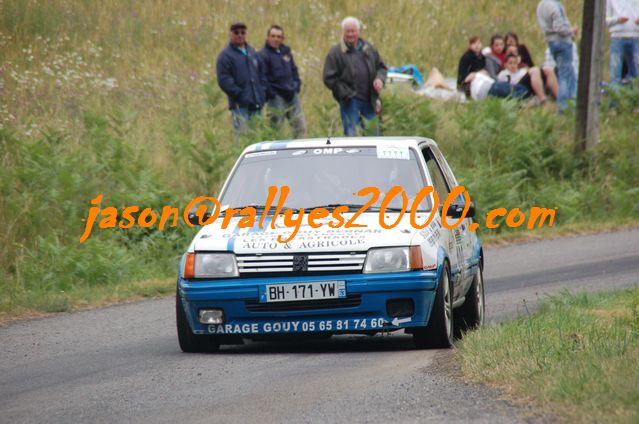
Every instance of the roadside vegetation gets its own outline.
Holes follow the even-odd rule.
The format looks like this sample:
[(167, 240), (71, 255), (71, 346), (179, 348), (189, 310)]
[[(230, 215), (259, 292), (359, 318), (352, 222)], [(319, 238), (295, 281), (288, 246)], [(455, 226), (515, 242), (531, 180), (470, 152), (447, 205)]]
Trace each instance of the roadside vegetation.
[(460, 344), (458, 354), (461, 359), (463, 375), (473, 381), (499, 386), (515, 398), (532, 400), (547, 413), (556, 413), (568, 422), (639, 422), (639, 306), (639, 288), (602, 294), (564, 294), (543, 302), (538, 312), (503, 324), (488, 326), (467, 335)]
[[(512, 3), (505, 0), (478, 3), (468, 10), (440, 1), (409, 2), (333, 1), (314, 2), (272, 1), (164, 2), (161, 8), (155, 2), (1, 1), (0, 5), (0, 223), (0, 318), (33, 311), (66, 311), (77, 305), (171, 291), (178, 258), (195, 231), (181, 224), (175, 229), (96, 230), (84, 244), (78, 244), (91, 198), (104, 194), (103, 206), (182, 207), (196, 195), (215, 194), (242, 147), (234, 143), (226, 100), (214, 81), (216, 55), (226, 42), (229, 22), (241, 18), (249, 25), (249, 42), (260, 49), (269, 23), (280, 22), (294, 51), (303, 81), (302, 99), (311, 136), (340, 135), (341, 127), (337, 106), (321, 82), (322, 63), (329, 46), (339, 38), (339, 20), (352, 13), (365, 22), (364, 36), (375, 42), (389, 66), (416, 63), (426, 74), (435, 65), (446, 75), (455, 75), (457, 62), (472, 32), (487, 40), (494, 31), (516, 30), (539, 61), (545, 48), (534, 17), (535, 0), (517, 4), (517, 14), (508, 11)], [(594, 228), (636, 223), (639, 218), (639, 120), (633, 111), (639, 104), (639, 88), (625, 95), (614, 115), (603, 106), (601, 145), (586, 157), (575, 157), (572, 142), (574, 116), (558, 116), (552, 106), (524, 111), (515, 102), (493, 101), (463, 105), (437, 102), (420, 97), (385, 94), (384, 134), (389, 135), (424, 135), (436, 139), (479, 208), (479, 215), (495, 207), (558, 207), (554, 228)], [(291, 137), (288, 127), (277, 133), (260, 124), (242, 143)], [(481, 232), (495, 240), (526, 233), (504, 228)], [(580, 21), (581, 1), (569, 0), (566, 8), (574, 22)]]

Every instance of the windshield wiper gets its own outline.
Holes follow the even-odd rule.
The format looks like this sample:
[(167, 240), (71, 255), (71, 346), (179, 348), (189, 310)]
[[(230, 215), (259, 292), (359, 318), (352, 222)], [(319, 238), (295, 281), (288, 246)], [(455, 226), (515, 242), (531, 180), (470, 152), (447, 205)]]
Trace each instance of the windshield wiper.
[[(240, 211), (245, 208), (250, 207), (251, 207), (257, 210), (255, 211), (260, 211), (265, 209), (265, 205), (252, 204), (248, 204), (250, 205), (236, 206), (232, 207), (234, 209), (237, 211)], [(288, 207), (284, 207), (281, 212), (283, 213), (285, 211), (289, 209), (291, 210), (293, 214), (295, 214), (299, 213), (299, 209), (295, 208)], [(272, 205), (269, 209), (267, 216), (275, 213), (275, 209), (276, 209), (274, 205)], [(230, 205), (229, 208), (231, 208), (231, 207)]]
[(239, 211), (240, 210), (250, 207), (255, 209), (258, 210), (262, 210), (266, 207), (263, 205), (254, 204), (250, 204), (249, 205), (237, 206), (230, 207), (232, 206), (230, 206), (226, 209), (231, 208), (232, 208)]
[[(345, 206), (349, 208), (349, 212), (355, 212), (365, 206), (361, 204), (336, 203), (330, 203), (332, 204), (327, 204), (314, 206), (310, 207), (305, 207), (304, 209), (309, 211), (314, 209), (319, 208), (333, 209), (338, 207)], [(374, 211), (379, 211), (379, 207), (375, 206), (369, 206), (365, 212)], [(393, 208), (386, 208), (389, 210), (393, 210)]]

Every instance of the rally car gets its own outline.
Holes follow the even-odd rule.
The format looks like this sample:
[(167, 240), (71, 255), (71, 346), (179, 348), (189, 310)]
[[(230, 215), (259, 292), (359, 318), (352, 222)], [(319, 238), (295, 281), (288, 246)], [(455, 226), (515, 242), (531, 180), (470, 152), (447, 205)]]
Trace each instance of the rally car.
[[(214, 214), (198, 232), (179, 263), (176, 298), (176, 319), (179, 344), (184, 352), (218, 351), (220, 345), (242, 343), (244, 339), (262, 339), (270, 337), (321, 336), (356, 333), (371, 334), (401, 330), (412, 335), (417, 347), (449, 348), (457, 335), (484, 322), (483, 250), (473, 228), (474, 205), (461, 195), (445, 208), (441, 205), (458, 183), (434, 140), (415, 137), (360, 137), (264, 142), (248, 146), (235, 164), (220, 193)], [(311, 222), (309, 212), (327, 210)], [(290, 188), (282, 201), (282, 186)], [(280, 194), (275, 201), (272, 190)]]

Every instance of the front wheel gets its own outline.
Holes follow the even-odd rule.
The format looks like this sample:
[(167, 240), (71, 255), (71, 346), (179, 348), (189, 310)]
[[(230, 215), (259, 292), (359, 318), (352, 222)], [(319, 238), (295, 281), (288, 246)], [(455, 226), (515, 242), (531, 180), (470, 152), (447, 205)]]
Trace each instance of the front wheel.
[(453, 290), (449, 273), (448, 264), (445, 263), (440, 276), (434, 302), (430, 316), (428, 326), (415, 329), (413, 336), (414, 343), (419, 348), (448, 348), (452, 346), (454, 341), (453, 332), (453, 308), (452, 304)]
[(457, 321), (456, 319), (455, 333), (456, 337), (460, 337), (467, 331), (480, 327), (484, 323), (485, 317), (485, 301), (483, 275), (481, 266), (479, 266), (472, 283), (468, 290), (464, 303), (456, 311)]
[(220, 345), (213, 336), (207, 335), (197, 335), (193, 333), (188, 322), (184, 308), (179, 293), (179, 289), (176, 292), (176, 322), (179, 344), (182, 351), (187, 353), (208, 352), (215, 352), (219, 350)]

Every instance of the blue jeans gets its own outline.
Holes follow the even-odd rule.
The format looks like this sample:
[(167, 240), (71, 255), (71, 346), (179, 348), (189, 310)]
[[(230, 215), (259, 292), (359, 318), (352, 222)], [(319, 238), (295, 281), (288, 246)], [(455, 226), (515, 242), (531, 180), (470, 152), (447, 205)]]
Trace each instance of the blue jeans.
[(261, 110), (250, 110), (247, 108), (234, 108), (236, 109), (231, 109), (233, 125), (235, 132), (236, 143), (237, 142), (239, 143), (240, 136), (247, 131), (248, 127), (248, 122), (255, 116), (261, 117)]
[(521, 84), (511, 85), (510, 83), (501, 81), (497, 81), (493, 83), (488, 92), (488, 95), (492, 97), (504, 98), (511, 97), (518, 99), (526, 98), (529, 94), (528, 88)]
[(549, 48), (554, 60), (557, 65), (558, 83), (558, 94), (557, 103), (560, 111), (564, 111), (568, 108), (567, 100), (576, 98), (577, 85), (577, 81), (573, 64), (573, 46), (571, 42), (559, 41), (550, 41)]
[(639, 77), (639, 38), (611, 38), (610, 49), (610, 65), (611, 85), (621, 85), (623, 60), (626, 58), (628, 65), (628, 78), (635, 78)]
[[(340, 102), (340, 110), (344, 131), (344, 135), (348, 137), (357, 136), (357, 126), (360, 125), (364, 129), (365, 121), (373, 121), (377, 116), (370, 102), (364, 101), (357, 99), (351, 99), (349, 100)], [(376, 134), (379, 135), (379, 124), (376, 130)]]
[(279, 129), (283, 123), (284, 119), (288, 119), (293, 129), (293, 134), (294, 138), (302, 138), (306, 133), (306, 126), (305, 119), (298, 94), (295, 94), (293, 98), (289, 101), (287, 101), (279, 95), (276, 95), (268, 101), (268, 109), (267, 114), (269, 118), (271, 125), (274, 129)]

